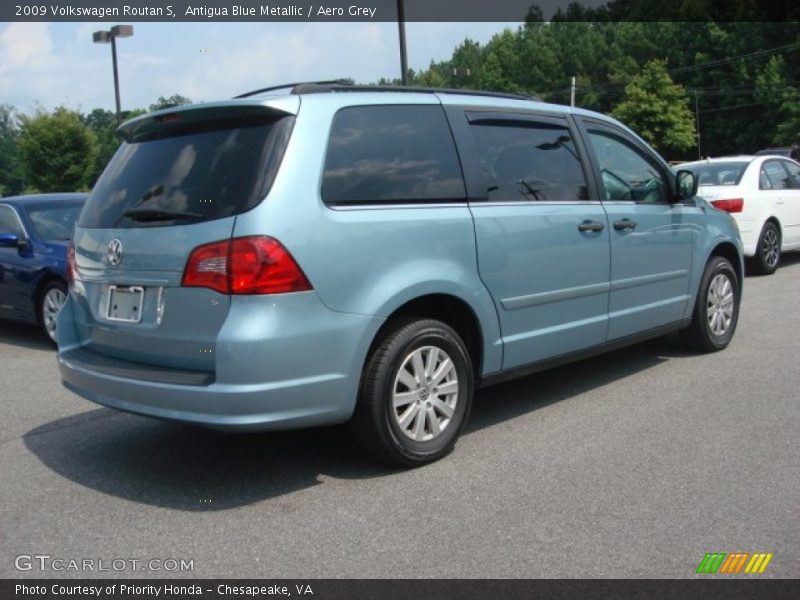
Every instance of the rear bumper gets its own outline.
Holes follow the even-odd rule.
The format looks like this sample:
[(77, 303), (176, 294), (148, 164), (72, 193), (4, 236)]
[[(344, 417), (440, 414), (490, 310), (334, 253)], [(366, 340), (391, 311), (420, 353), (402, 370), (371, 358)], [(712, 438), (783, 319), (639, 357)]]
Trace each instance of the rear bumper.
[(314, 292), (273, 296), (236, 297), (216, 343), (215, 372), (211, 374), (177, 370), (114, 359), (83, 349), (72, 322), (73, 308), (69, 300), (59, 316), (59, 366), (63, 383), (66, 388), (93, 402), (126, 412), (222, 429), (255, 430), (287, 429), (345, 422), (353, 412), (363, 362), (372, 339), (382, 322), (381, 318), (334, 312), (323, 305)]

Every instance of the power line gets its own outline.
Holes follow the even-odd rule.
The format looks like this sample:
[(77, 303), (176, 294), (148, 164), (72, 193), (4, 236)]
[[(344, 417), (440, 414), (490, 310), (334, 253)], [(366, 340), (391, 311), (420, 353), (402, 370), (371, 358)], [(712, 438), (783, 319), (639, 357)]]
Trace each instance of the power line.
[(670, 70), (671, 73), (676, 73), (695, 70), (702, 70), (708, 68), (714, 68), (734, 61), (755, 58), (759, 58), (773, 54), (785, 52), (800, 48), (800, 43), (794, 43), (783, 46), (761, 50), (745, 54), (694, 65), (689, 65)]
[[(729, 57), (695, 65), (689, 65), (668, 70), (672, 74), (700, 70), (710, 69), (739, 60), (744, 60), (754, 58), (759, 58), (779, 53), (800, 49), (800, 42)], [(590, 84), (588, 85), (578, 85), (576, 89), (595, 89), (601, 91), (610, 91), (623, 90), (626, 86), (622, 84)], [(550, 96), (562, 94), (570, 91), (570, 87), (549, 92), (545, 92), (540, 95), (544, 96)], [(704, 88), (696, 88), (701, 90)]]
[[(786, 91), (800, 85), (799, 81), (790, 81), (779, 85), (765, 86), (745, 85), (726, 87), (684, 87), (685, 91), (691, 94), (697, 92), (704, 96), (746, 95), (750, 95), (758, 93), (777, 93)], [(576, 85), (577, 90), (594, 90), (601, 92), (624, 91), (626, 86), (613, 84), (590, 84), (586, 85)], [(554, 96), (564, 94), (570, 91), (570, 88), (562, 88), (562, 89), (539, 94), (543, 96)]]
[(768, 100), (764, 101), (739, 105), (729, 107), (725, 107), (714, 109), (702, 110), (698, 112), (704, 113), (708, 113), (739, 109), (749, 107), (760, 105), (768, 104), (774, 102), (774, 100)]

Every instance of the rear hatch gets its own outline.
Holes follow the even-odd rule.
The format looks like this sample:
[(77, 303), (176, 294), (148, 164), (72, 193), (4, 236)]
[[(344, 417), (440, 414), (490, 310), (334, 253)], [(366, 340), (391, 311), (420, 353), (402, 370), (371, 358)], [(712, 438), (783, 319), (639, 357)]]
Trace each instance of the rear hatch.
[(182, 275), (192, 252), (197, 246), (231, 239), (236, 217), (264, 200), (278, 169), (289, 138), (298, 104), (295, 98), (264, 104), (209, 104), (153, 113), (122, 125), (119, 132), (124, 141), (98, 181), (78, 219), (75, 232), (75, 322), (86, 349), (112, 357), (170, 368), (213, 371), (215, 341), (229, 310), (230, 296), (206, 288), (182, 286)]

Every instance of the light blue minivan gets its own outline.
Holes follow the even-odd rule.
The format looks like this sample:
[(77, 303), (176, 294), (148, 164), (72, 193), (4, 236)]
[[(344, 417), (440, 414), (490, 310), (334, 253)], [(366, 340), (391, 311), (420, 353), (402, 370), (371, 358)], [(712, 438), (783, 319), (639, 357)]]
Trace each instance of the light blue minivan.
[(123, 143), (94, 188), (75, 228), (69, 298), (58, 318), (59, 363), (64, 385), (87, 399), (122, 411), (217, 428), (262, 431), (351, 422), (357, 438), (373, 456), (409, 467), (436, 460), (452, 449), (467, 420), (476, 388), (678, 330), (695, 349), (713, 351), (727, 347), (736, 328), (743, 275), (742, 248), (734, 219), (697, 198), (693, 173), (671, 171), (669, 165), (628, 128), (601, 114), (494, 93), (320, 83), (260, 90), (229, 101), (174, 108), (138, 117), (119, 127)]

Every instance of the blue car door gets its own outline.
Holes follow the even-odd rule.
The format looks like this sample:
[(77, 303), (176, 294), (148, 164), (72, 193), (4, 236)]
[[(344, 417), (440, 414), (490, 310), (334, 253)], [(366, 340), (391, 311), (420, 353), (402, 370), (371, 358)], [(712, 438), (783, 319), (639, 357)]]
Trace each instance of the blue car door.
[(575, 139), (570, 122), (562, 115), (449, 107), (448, 113), (459, 147), (469, 189), (470, 207), (474, 218), (479, 274), (494, 299), (502, 331), (504, 370), (517, 368), (604, 343), (606, 337), (609, 281), (609, 236), (606, 215), (584, 161), (582, 144)]
[(610, 341), (675, 323), (683, 318), (690, 296), (689, 289), (694, 247), (701, 231), (698, 222), (703, 210), (691, 203), (674, 203), (673, 176), (669, 166), (644, 144), (621, 128), (603, 122), (583, 119), (584, 132), (601, 180), (605, 209), (608, 215), (611, 253), (611, 281), (608, 340)]
[[(29, 248), (12, 247), (0, 245), (0, 318), (26, 319), (32, 316), (31, 290), (30, 283), (32, 276), (28, 268), (29, 258), (31, 254)], [(17, 235), (20, 240), (25, 240), (26, 236), (15, 209), (8, 205), (0, 204), (0, 233), (9, 233)]]

